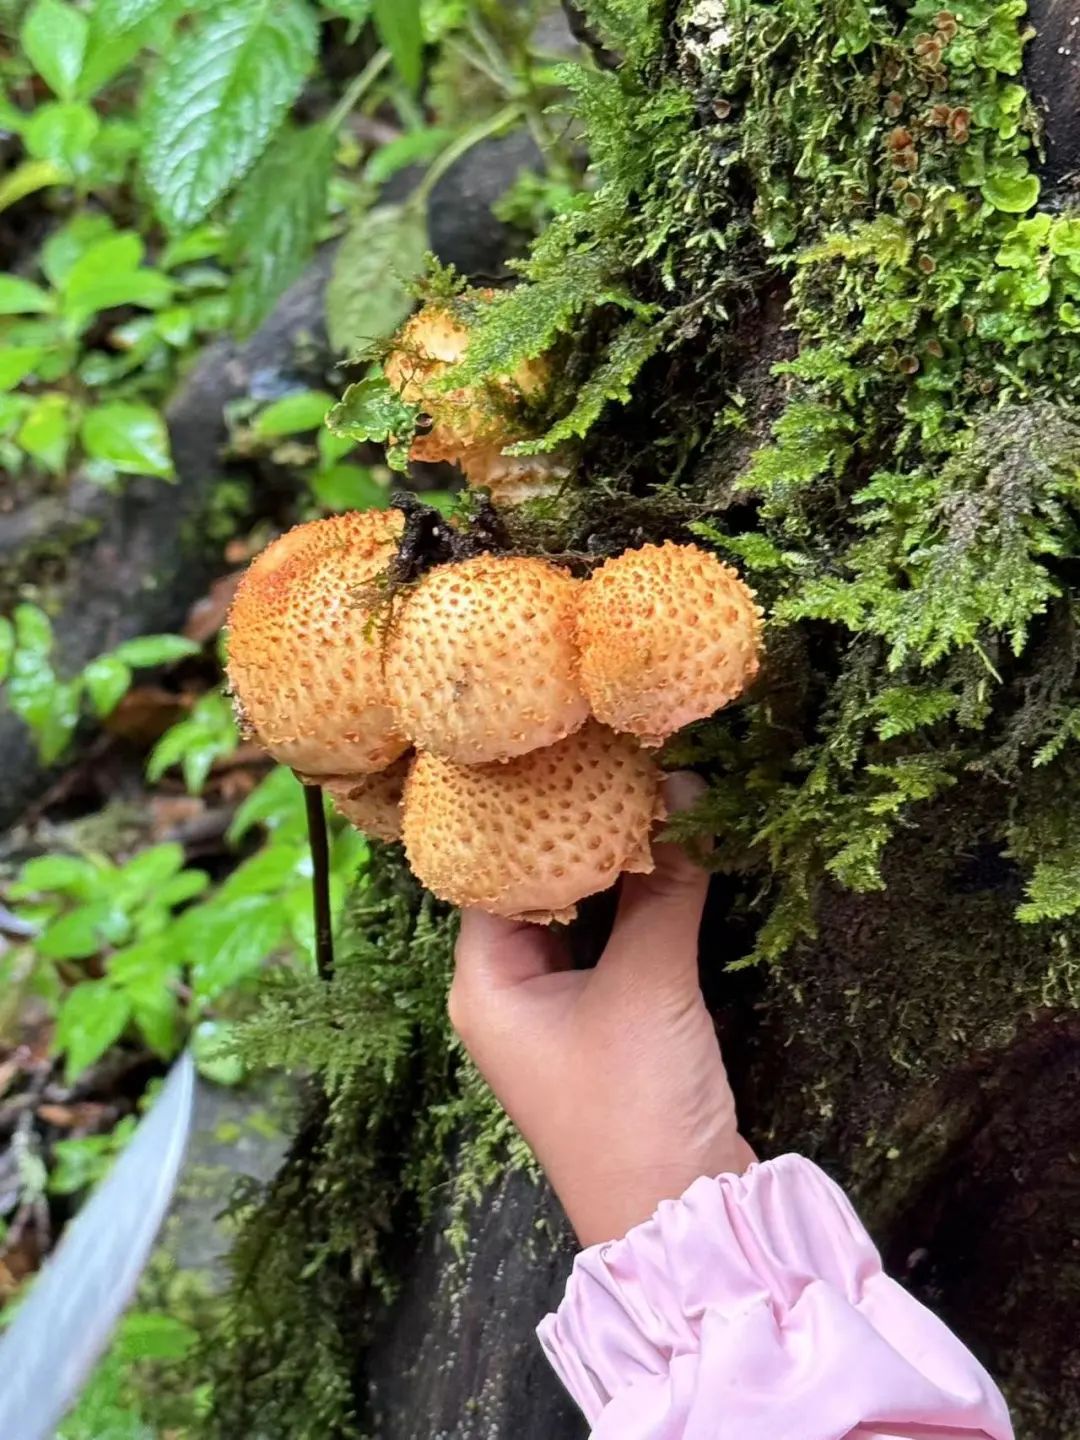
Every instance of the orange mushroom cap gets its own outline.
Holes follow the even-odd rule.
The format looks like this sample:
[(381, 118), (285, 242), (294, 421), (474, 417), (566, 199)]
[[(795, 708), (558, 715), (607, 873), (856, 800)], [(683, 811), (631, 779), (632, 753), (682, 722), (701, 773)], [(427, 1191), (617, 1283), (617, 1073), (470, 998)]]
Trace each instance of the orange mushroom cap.
[(578, 633), (582, 682), (595, 715), (614, 729), (637, 736), (645, 745), (656, 747), (688, 723), (709, 716), (738, 697), (754, 679), (760, 666), (761, 615), (752, 593), (735, 571), (696, 545), (676, 545), (669, 542), (627, 552), (604, 563), (583, 586)]
[(372, 591), (394, 556), (405, 521), (399, 510), (343, 514), (299, 526), (270, 545), (252, 564), (238, 588), (229, 618), (228, 676), (244, 725), (277, 760), (311, 777), (369, 774), (384, 769), (407, 750), (410, 742), (396, 730), (383, 679), (380, 635), (374, 633)]
[(421, 749), (461, 764), (477, 764), (508, 759), (555, 743), (582, 726), (590, 711), (579, 681), (576, 629), (580, 582), (550, 563), (538, 558), (485, 555), (431, 571), (403, 602), (387, 640), (385, 662), (386, 688), (400, 728)]
[(633, 740), (593, 722), (555, 745), (502, 763), (468, 768), (420, 753), (406, 783), (403, 828), (407, 857), (417, 877), (431, 892), (451, 903), (537, 923), (572, 919), (580, 899), (611, 887), (622, 872), (651, 872), (650, 830), (663, 813), (659, 770)]

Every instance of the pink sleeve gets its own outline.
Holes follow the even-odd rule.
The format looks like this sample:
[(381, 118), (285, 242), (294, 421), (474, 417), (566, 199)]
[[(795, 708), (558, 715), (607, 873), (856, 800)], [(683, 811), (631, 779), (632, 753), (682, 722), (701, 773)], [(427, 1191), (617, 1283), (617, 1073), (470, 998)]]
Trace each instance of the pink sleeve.
[(664, 1202), (655, 1218), (616, 1242), (594, 1247), (577, 1257), (563, 1304), (540, 1325), (540, 1339), (555, 1369), (593, 1426), (593, 1440), (884, 1440), (960, 1440), (961, 1436), (1013, 1440), (1006, 1404), (988, 1375), (950, 1330), (882, 1272), (879, 1255), (843, 1193), (815, 1165), (794, 1155), (754, 1166), (745, 1176), (698, 1180), (678, 1202)]

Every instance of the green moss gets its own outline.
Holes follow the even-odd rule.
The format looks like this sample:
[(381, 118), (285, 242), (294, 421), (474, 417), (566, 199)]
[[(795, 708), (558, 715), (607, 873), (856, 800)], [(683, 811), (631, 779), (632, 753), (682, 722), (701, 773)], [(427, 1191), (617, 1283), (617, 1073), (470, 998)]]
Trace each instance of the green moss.
[(465, 1137), (454, 1164), (455, 1190), (450, 1231), (462, 1238), (464, 1208), (484, 1191), (508, 1160), (524, 1161), (507, 1121), (452, 1041), (445, 1009), (457, 923), (446, 910), (423, 896), (396, 848), (382, 847), (375, 858), (375, 881), (362, 885), (350, 901), (332, 982), (287, 972), (238, 1040), (241, 1053), (250, 1066), (271, 1065), (308, 1078), (312, 1085), (288, 1159), (270, 1187), (240, 1192), (233, 1217), (239, 1226), (227, 1310), (195, 1364), (195, 1373), (214, 1373), (214, 1414), (207, 1436), (258, 1433), (295, 1440), (343, 1440), (359, 1433), (353, 1373), (366, 1330), (365, 1308), (391, 1296), (398, 1281), (386, 1249), (393, 1234), (424, 1222), (449, 1174), (451, 1143)]

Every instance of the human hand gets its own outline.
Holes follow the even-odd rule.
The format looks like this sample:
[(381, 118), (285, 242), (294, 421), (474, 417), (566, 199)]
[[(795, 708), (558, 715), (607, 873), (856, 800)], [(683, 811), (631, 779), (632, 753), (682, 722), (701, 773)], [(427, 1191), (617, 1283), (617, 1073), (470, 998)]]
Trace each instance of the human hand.
[[(676, 845), (656, 845), (654, 874), (624, 876), (614, 932), (595, 970), (573, 971), (566, 948), (552, 931), (471, 911), (464, 912), (450, 999), (451, 1021), (477, 1066), (543, 1166), (583, 1246), (613, 1240), (652, 1216), (661, 1200), (678, 1198), (699, 1176), (744, 1171), (756, 1158), (737, 1130), (736, 1110), (713, 1025), (697, 982), (698, 935), (709, 877)], [(700, 781), (681, 774), (667, 781), (667, 803), (673, 812), (694, 803)]]

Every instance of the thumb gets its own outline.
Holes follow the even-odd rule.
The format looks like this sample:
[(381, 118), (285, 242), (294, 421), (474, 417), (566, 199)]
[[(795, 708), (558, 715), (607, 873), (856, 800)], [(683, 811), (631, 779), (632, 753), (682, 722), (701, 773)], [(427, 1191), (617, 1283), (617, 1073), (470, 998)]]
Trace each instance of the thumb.
[[(598, 968), (618, 970), (624, 979), (679, 990), (697, 988), (698, 937), (709, 884), (709, 875), (678, 844), (654, 844), (655, 871), (648, 875), (628, 875), (623, 878), (621, 896), (611, 939)], [(690, 809), (706, 791), (705, 783), (694, 774), (683, 772), (668, 777), (663, 788), (669, 815)]]

